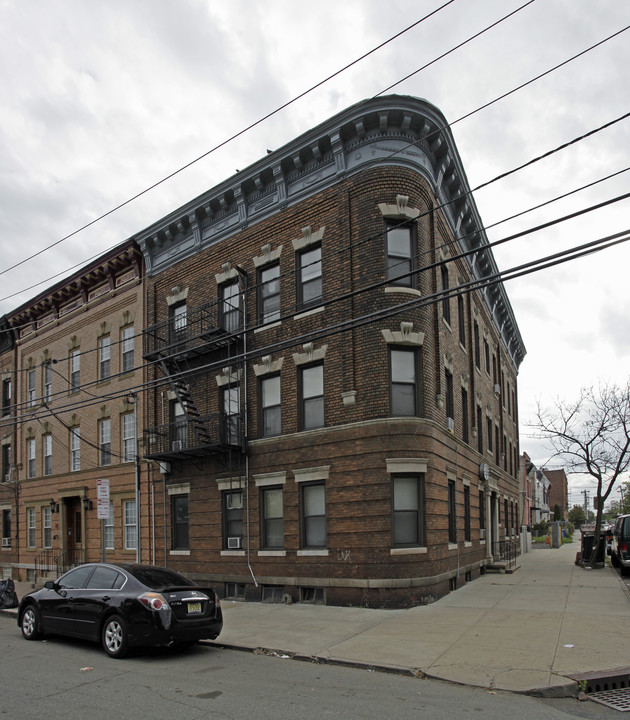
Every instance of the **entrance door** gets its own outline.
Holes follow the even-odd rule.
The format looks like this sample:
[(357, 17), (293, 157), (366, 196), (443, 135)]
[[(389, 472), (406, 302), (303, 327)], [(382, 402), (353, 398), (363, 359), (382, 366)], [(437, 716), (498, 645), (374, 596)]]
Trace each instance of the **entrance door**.
[(65, 551), (65, 563), (66, 567), (71, 567), (78, 562), (83, 546), (83, 540), (84, 532), (82, 518), (82, 509), (80, 496), (65, 499), (66, 524)]

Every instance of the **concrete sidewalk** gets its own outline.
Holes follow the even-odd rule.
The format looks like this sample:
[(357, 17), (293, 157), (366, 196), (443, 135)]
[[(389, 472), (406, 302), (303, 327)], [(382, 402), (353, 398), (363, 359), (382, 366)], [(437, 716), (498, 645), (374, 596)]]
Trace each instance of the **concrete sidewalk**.
[[(487, 574), (433, 604), (404, 610), (386, 610), (324, 606), (267, 604), (223, 601), (224, 629), (216, 645), (304, 658), (412, 673), (453, 682), (511, 691), (558, 695), (575, 695), (576, 684), (571, 675), (630, 667), (630, 601), (625, 583), (613, 569), (587, 570), (573, 564), (579, 544), (573, 543), (558, 549), (536, 549), (520, 557), (521, 568), (513, 574)], [(20, 598), (25, 590), (25, 583), (15, 584)], [(15, 616), (16, 610), (0, 612)]]

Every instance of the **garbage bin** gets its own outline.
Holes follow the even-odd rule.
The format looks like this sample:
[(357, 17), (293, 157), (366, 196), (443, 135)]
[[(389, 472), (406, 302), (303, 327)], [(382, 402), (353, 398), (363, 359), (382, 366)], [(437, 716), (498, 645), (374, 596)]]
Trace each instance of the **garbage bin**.
[[(590, 533), (588, 534), (582, 534), (581, 548), (582, 563), (589, 563), (592, 554), (594, 541), (594, 534)], [(600, 535), (596, 558), (596, 564), (604, 564), (606, 541), (605, 535)]]

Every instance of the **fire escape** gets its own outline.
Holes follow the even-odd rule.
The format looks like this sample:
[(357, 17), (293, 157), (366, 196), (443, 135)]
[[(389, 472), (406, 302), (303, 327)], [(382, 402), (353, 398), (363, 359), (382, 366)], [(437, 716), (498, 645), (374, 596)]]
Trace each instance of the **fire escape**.
[[(239, 279), (230, 295), (190, 309), (185, 305), (175, 308), (168, 319), (151, 325), (144, 330), (144, 360), (153, 364), (156, 387), (152, 405), (152, 416), (157, 424), (144, 429), (144, 457), (151, 459), (167, 461), (200, 459), (212, 455), (224, 455), (232, 462), (232, 453), (244, 454), (246, 449), (244, 401), (245, 389), (241, 387), (241, 380), (245, 382), (243, 355), (245, 346), (245, 333), (242, 296), (244, 279)], [(171, 392), (164, 394), (160, 377), (165, 380)], [(217, 388), (216, 378), (224, 373), (224, 383)]]

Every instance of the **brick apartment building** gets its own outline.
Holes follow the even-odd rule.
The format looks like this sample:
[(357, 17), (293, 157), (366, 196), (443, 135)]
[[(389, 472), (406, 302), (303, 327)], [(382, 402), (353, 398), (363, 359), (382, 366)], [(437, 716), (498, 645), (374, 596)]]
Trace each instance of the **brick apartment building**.
[[(517, 538), (520, 514), (517, 372), (525, 350), (447, 122), (435, 106), (412, 97), (388, 96), (361, 102), (307, 132), (134, 236), (146, 264), (146, 319), (143, 356), (148, 365), (143, 446), (153, 513), (148, 532), (155, 560), (199, 579), (210, 579), (225, 597), (396, 606), (430, 602), (476, 577)], [(26, 349), (37, 363), (47, 345)], [(123, 412), (119, 399), (106, 412), (113, 417)], [(97, 348), (98, 332), (90, 331), (90, 348)], [(32, 501), (47, 502), (39, 490)], [(43, 428), (28, 424), (37, 437)]]
[[(4, 317), (2, 362), (3, 400), (2, 421), (3, 481), (0, 487), (0, 504), (3, 510), (3, 538), (5, 510), (11, 509), (11, 549), (3, 547), (0, 562), (4, 575), (25, 579), (47, 571), (55, 572), (77, 563), (102, 559), (104, 542), (107, 560), (135, 561), (137, 552), (136, 427), (141, 425), (143, 393), (129, 394), (142, 387), (141, 334), (143, 327), (143, 261), (137, 247), (129, 240), (50, 288)], [(109, 515), (103, 522), (97, 518), (97, 480), (109, 479), (110, 495)], [(138, 463), (140, 492), (148, 492), (143, 470)], [(148, 502), (144, 502), (142, 527), (148, 528)]]
[(560, 509), (561, 515), (561, 519), (567, 521), (569, 509), (568, 486), (568, 480), (564, 469), (559, 469), (551, 470), (544, 467), (544, 472), (550, 483), (549, 494), (549, 505), (552, 518), (556, 504)]
[(0, 322), (0, 373), (2, 385), (2, 398), (0, 424), (1, 464), (0, 491), (0, 510), (2, 517), (2, 537), (0, 549), (0, 579), (11, 578), (10, 566), (16, 562), (18, 555), (17, 542), (18, 490), (15, 475), (14, 453), (15, 449), (15, 425), (12, 420), (12, 398), (14, 390), (15, 368), (15, 357), (13, 335), (4, 317)]

